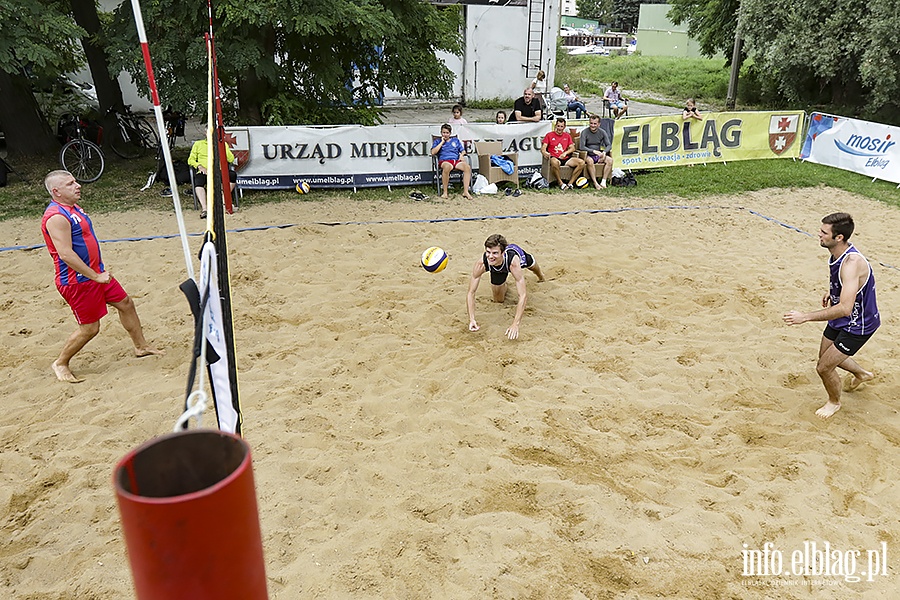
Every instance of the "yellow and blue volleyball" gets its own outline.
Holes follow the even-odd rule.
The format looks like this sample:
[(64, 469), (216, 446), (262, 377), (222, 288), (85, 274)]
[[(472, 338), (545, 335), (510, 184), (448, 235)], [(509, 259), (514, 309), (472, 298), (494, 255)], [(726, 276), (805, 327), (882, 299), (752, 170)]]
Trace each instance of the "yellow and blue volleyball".
[(577, 178), (574, 184), (576, 188), (582, 189), (588, 186), (589, 180), (585, 177), (581, 177)]
[(449, 257), (445, 251), (439, 247), (430, 247), (424, 251), (421, 258), (421, 266), (427, 271), (433, 273), (438, 273), (445, 269), (449, 261)]
[(300, 194), (306, 194), (310, 192), (311, 188), (307, 181), (302, 181), (296, 184), (296, 191)]

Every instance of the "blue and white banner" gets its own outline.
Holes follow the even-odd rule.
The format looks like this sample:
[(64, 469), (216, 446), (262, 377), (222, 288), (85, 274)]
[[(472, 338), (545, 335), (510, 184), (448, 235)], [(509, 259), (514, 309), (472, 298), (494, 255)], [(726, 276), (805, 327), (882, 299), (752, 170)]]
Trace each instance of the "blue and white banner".
[(862, 174), (872, 178), (900, 183), (900, 151), (895, 140), (900, 139), (900, 128), (876, 123), (819, 113), (812, 113), (806, 138), (801, 153), (801, 159)]
[[(312, 187), (326, 188), (374, 187), (431, 184), (435, 181), (431, 154), (432, 136), (440, 136), (440, 124), (431, 125), (404, 125), (312, 127), (263, 127), (229, 128), (226, 137), (238, 158), (238, 182), (244, 189), (293, 189), (299, 181), (307, 181)], [(498, 124), (479, 123), (454, 126), (453, 132), (464, 144), (473, 170), (477, 172), (475, 141), (502, 141), (504, 153), (518, 152), (519, 177), (524, 178), (541, 169), (540, 145), (544, 135), (552, 130), (553, 124), (550, 120), (537, 123)], [(573, 129), (581, 130), (583, 125)]]

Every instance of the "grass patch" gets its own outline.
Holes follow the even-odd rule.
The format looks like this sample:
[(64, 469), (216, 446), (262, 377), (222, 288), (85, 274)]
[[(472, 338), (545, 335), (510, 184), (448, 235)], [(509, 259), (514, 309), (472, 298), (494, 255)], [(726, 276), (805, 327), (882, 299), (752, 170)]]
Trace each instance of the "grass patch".
[(637, 195), (648, 198), (664, 196), (674, 196), (695, 201), (706, 197), (718, 195), (733, 195), (770, 188), (800, 189), (827, 186), (858, 194), (900, 208), (900, 193), (895, 184), (884, 181), (873, 182), (866, 176), (821, 165), (785, 159), (736, 161), (727, 164), (719, 163), (689, 167), (671, 167), (637, 172), (638, 186), (636, 191), (629, 190), (625, 195)]
[(573, 56), (560, 52), (557, 57), (556, 80), (566, 82), (582, 95), (593, 94), (602, 96), (609, 83), (616, 80), (624, 90), (652, 90), (655, 94), (675, 100), (678, 107), (687, 97), (693, 97), (698, 101), (710, 105), (724, 106), (730, 74), (723, 58), (684, 58), (635, 55), (627, 56), (607, 56), (591, 55)]
[(514, 106), (515, 98), (487, 98), (489, 99), (471, 100), (467, 100), (465, 104), (465, 108), (476, 109), (481, 109), (500, 110), (495, 107), (509, 107)]

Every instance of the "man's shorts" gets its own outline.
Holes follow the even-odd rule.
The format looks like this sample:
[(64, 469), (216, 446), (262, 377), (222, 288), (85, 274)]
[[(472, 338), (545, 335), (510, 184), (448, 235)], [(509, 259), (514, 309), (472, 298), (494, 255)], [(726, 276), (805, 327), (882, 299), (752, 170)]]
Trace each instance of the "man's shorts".
[(451, 170), (456, 168), (457, 165), (461, 162), (463, 161), (460, 160), (441, 160), (439, 163), (439, 167), (441, 167), (446, 163), (450, 163), (451, 165)]
[(77, 322), (81, 325), (97, 322), (108, 313), (107, 304), (122, 302), (127, 297), (127, 293), (115, 278), (111, 277), (109, 283), (105, 284), (89, 281), (62, 286), (56, 286), (59, 292), (69, 305), (73, 312)]
[(835, 347), (842, 353), (848, 356), (854, 356), (859, 350), (869, 339), (874, 334), (860, 335), (854, 334), (841, 330), (835, 329), (827, 325), (822, 335), (833, 342)]
[(619, 109), (625, 108), (625, 103), (622, 101), (611, 101), (609, 106)]
[(606, 153), (603, 153), (599, 156), (592, 154), (589, 153), (587, 156), (589, 160), (596, 164), (603, 162), (605, 162), (606, 158)]

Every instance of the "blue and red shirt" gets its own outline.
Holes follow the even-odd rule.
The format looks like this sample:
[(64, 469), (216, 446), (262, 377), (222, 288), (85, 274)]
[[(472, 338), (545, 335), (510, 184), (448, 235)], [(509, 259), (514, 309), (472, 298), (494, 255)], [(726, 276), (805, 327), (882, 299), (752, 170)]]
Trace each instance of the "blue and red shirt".
[(838, 330), (843, 330), (855, 335), (870, 335), (880, 326), (881, 322), (876, 302), (875, 279), (871, 266), (862, 254), (851, 244), (849, 248), (836, 259), (829, 259), (830, 277), (830, 300), (832, 305), (839, 305), (842, 286), (840, 271), (845, 258), (852, 253), (857, 254), (866, 261), (869, 273), (867, 279), (856, 295), (851, 315), (828, 321), (828, 326)]
[(76, 254), (91, 268), (98, 273), (104, 272), (104, 268), (101, 257), (99, 243), (94, 233), (92, 222), (86, 213), (77, 205), (67, 207), (52, 201), (48, 206), (43, 216), (41, 227), (45, 242), (55, 265), (56, 276), (55, 280), (58, 287), (89, 281), (88, 278), (78, 273), (61, 260), (48, 232), (46, 223), (52, 217), (58, 214), (64, 216), (69, 220), (71, 228), (72, 247)]
[[(448, 139), (441, 148), (438, 153), (438, 162), (448, 160), (455, 161), (460, 160), (461, 154), (465, 151), (463, 144), (457, 137), (453, 136)], [(442, 138), (438, 138), (433, 141), (432, 150), (441, 142)]]

